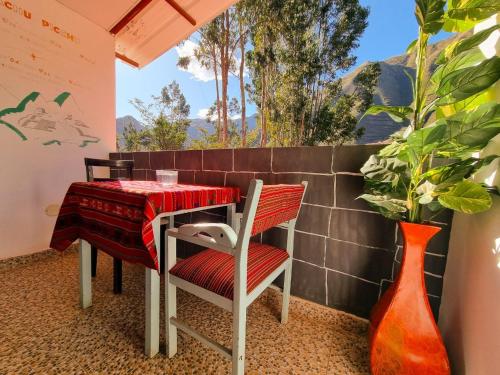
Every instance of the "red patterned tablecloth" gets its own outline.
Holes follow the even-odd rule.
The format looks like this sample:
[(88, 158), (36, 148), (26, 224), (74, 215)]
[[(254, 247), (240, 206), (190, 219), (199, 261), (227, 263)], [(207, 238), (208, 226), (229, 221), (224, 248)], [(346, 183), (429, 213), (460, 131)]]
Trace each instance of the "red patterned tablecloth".
[(168, 186), (164, 186), (154, 181), (111, 181), (107, 182), (76, 182), (71, 185), (66, 194), (57, 219), (50, 244), (52, 248), (63, 251), (78, 238), (83, 239), (114, 257), (127, 261), (142, 264), (149, 268), (158, 269), (158, 260), (154, 240), (152, 220), (161, 213), (239, 202), (240, 193), (238, 188), (180, 184)]

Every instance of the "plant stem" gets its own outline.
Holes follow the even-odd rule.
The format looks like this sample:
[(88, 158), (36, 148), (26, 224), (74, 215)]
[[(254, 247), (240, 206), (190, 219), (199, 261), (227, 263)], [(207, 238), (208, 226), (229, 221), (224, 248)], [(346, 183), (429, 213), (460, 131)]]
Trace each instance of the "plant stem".
[(429, 35), (423, 32), (421, 28), (419, 28), (418, 47), (417, 49), (416, 62), (415, 92), (414, 93), (415, 107), (413, 123), (414, 130), (418, 130), (423, 126), (422, 119), (422, 111), (425, 104), (425, 86), (424, 77), (426, 65), (427, 43), (428, 45)]
[[(427, 47), (429, 35), (419, 28), (419, 33), (417, 45), (416, 62), (416, 72), (414, 90), (414, 105), (415, 103), (413, 122), (413, 131), (421, 129), (424, 124), (424, 114), (426, 87), (425, 78)], [(410, 186), (407, 195), (407, 199), (410, 204), (408, 215), (409, 222), (422, 222), (422, 205), (417, 201), (418, 195), (416, 191), (419, 184), (420, 176), (424, 171), (427, 156), (420, 156), (413, 170)]]

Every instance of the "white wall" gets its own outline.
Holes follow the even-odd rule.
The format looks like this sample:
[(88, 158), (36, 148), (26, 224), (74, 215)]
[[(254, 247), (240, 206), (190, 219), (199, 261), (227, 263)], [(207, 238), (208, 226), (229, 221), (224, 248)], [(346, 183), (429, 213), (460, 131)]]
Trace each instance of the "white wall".
[[(471, 216), (460, 214), (455, 214), (453, 222), (440, 311), (439, 325), (447, 348), (454, 374), (478, 375), (500, 373), (500, 363), (500, 198), (494, 195), (492, 208), (487, 212)], [(500, 186), (499, 161), (475, 178), (479, 181), (484, 181), (492, 185)], [(499, 54), (500, 32), (496, 31), (494, 35), (481, 46), (484, 53), (488, 56)], [(485, 154), (500, 154), (500, 136), (497, 136), (485, 150)], [(500, 21), (499, 15), (478, 26), (476, 32)], [(498, 82), (492, 92), (500, 101), (500, 86)]]
[[(83, 160), (84, 156), (107, 158), (108, 152), (115, 150), (115, 98), (114, 39), (104, 30), (53, 0), (0, 0), (0, 243), (0, 259), (36, 252), (48, 248), (51, 234), (55, 221), (54, 210), (61, 202), (71, 181), (85, 180)], [(21, 106), (23, 99), (27, 101), (26, 106)]]

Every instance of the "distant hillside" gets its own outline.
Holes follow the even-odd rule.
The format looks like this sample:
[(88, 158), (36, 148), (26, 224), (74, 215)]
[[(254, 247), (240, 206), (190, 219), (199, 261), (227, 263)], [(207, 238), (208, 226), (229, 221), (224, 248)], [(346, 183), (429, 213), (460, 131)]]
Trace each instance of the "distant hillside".
[[(213, 132), (213, 125), (207, 123), (205, 119), (201, 119), (197, 118), (198, 119), (191, 119), (191, 123), (188, 129), (188, 135), (190, 139), (195, 139), (195, 140), (200, 138), (200, 128), (210, 130), (208, 131)], [(257, 116), (258, 115), (254, 114), (246, 118), (247, 130), (248, 132), (256, 128), (257, 124)], [(241, 119), (237, 119), (235, 122), (238, 129), (241, 129)]]
[(116, 118), (116, 130), (119, 135), (123, 134), (124, 129), (130, 122), (136, 130), (143, 130), (144, 126), (136, 119), (132, 116), (131, 115), (127, 115), (122, 117)]
[[(205, 119), (196, 118), (190, 120), (191, 122), (187, 132), (188, 132), (188, 143), (190, 139), (199, 139), (201, 134), (199, 128), (206, 129), (210, 132), (213, 132), (213, 127), (211, 124), (207, 123)], [(141, 122), (136, 119), (131, 115), (127, 115), (116, 119), (116, 129), (117, 135), (122, 136), (125, 126), (130, 123), (138, 130), (143, 130), (144, 128)], [(257, 125), (257, 115), (255, 114), (247, 117), (247, 125), (248, 131), (254, 130)], [(236, 125), (240, 130), (241, 127), (241, 119), (237, 119), (239, 120), (235, 120)]]
[[(381, 69), (381, 73), (378, 86), (375, 92), (374, 103), (386, 105), (409, 105), (412, 101), (411, 82), (404, 72), (405, 70), (413, 77), (415, 77), (415, 52), (410, 55), (401, 55), (390, 58), (380, 63)], [(364, 136), (357, 143), (373, 143), (385, 140), (393, 133), (400, 129), (403, 125), (392, 120), (385, 114), (365, 117), (359, 125), (365, 128)], [(435, 68), (434, 62), (441, 51), (445, 46), (463, 36), (454, 36), (454, 37), (444, 40), (429, 46), (428, 70), (432, 72)], [(343, 78), (344, 91), (351, 93), (354, 89), (353, 81), (355, 77), (368, 63), (364, 63), (354, 71)]]

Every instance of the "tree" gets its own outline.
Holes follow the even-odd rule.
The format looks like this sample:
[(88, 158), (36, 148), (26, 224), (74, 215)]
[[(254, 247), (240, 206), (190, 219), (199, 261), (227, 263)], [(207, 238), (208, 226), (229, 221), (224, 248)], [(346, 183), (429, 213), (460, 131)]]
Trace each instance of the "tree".
[(130, 152), (140, 151), (147, 147), (149, 142), (149, 138), (145, 130), (137, 130), (130, 121), (124, 128), (122, 137), (123, 141), (123, 150)]
[(248, 38), (249, 29), (248, 20), (248, 16), (245, 11), (249, 8), (246, 4), (247, 0), (243, 0), (236, 4), (236, 15), (238, 23), (238, 32), (240, 61), (239, 68), (240, 99), (241, 107), (241, 143), (242, 147), (246, 147), (247, 143), (247, 135), (246, 112), (246, 91), (244, 78), (245, 74), (245, 62), (246, 46)]
[[(214, 70), (216, 93), (217, 96), (216, 103), (218, 123), (217, 127), (219, 134), (219, 141), (228, 146), (228, 102), (229, 98), (228, 93), (229, 74), (235, 71), (236, 62), (235, 57), (235, 53), (239, 45), (238, 29), (238, 22), (235, 7), (231, 7), (225, 11), (205, 26), (200, 29), (196, 35), (199, 37), (198, 46), (195, 51), (194, 56), (200, 64), (206, 68)], [(184, 57), (178, 61), (178, 65), (185, 68), (190, 62), (190, 58)], [(219, 74), (221, 79), (219, 93)]]
[(341, 79), (336, 80), (329, 85), (324, 87), (322, 93), (321, 104), (317, 110), (312, 121), (305, 124), (302, 141), (304, 145), (312, 145), (320, 143), (335, 144), (340, 144), (357, 139), (364, 133), (364, 129), (357, 127), (359, 117), (370, 107), (373, 101), (373, 93), (378, 81), (380, 73), (380, 66), (377, 62), (366, 66), (354, 79), (354, 90), (350, 93), (346, 93), (343, 88)]
[[(324, 131), (310, 130), (317, 127), (324, 129), (337, 125), (330, 122), (334, 114), (336, 118), (349, 118), (352, 106), (358, 107), (358, 96), (345, 97), (341, 96), (341, 86), (338, 75), (351, 67), (356, 60), (352, 52), (367, 24), (368, 9), (361, 6), (358, 0), (289, 0), (285, 2), (273, 0), (255, 0), (247, 3), (251, 26), (250, 33), (253, 48), (248, 53), (249, 67), (253, 85), (251, 96), (259, 110), (259, 119), (261, 130), (261, 146), (265, 146), (268, 142), (272, 145), (286, 145), (315, 144), (325, 140)], [(323, 134), (319, 139), (314, 138), (314, 134)], [(339, 104), (335, 110), (331, 107), (335, 103)], [(337, 133), (344, 134), (344, 129)], [(347, 137), (339, 140), (344, 141)]]
[(143, 143), (148, 149), (153, 150), (179, 149), (183, 146), (187, 137), (187, 129), (190, 123), (189, 117), (190, 107), (181, 91), (180, 87), (176, 81), (172, 81), (171, 83), (163, 87), (159, 96), (152, 96), (152, 103), (146, 104), (139, 99), (135, 98), (130, 102), (138, 110), (146, 126), (143, 135), (142, 133)]
[[(210, 129), (215, 127), (215, 122), (216, 102), (211, 106), (208, 111), (205, 119), (208, 127), (200, 126), (197, 129), (199, 133), (199, 137), (191, 141), (190, 147), (196, 149), (208, 149), (229, 147), (234, 148), (243, 147), (243, 140), (241, 131), (238, 125), (239, 120), (236, 116), (242, 112), (237, 98), (233, 97), (229, 102), (228, 107), (228, 111), (230, 115), (228, 123), (228, 135), (226, 144), (220, 142), (215, 133), (210, 131)], [(246, 133), (246, 145), (257, 146), (258, 129), (253, 129), (255, 130)]]

